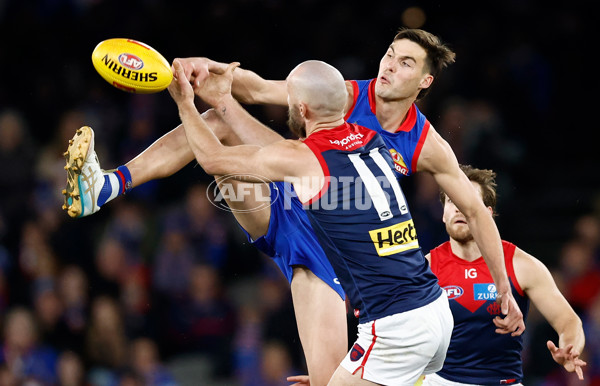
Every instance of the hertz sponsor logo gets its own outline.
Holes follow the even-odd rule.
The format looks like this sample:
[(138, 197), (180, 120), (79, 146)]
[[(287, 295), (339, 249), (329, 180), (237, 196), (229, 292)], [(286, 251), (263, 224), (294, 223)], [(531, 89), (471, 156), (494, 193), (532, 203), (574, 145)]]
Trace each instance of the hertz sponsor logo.
[(386, 256), (412, 249), (417, 249), (419, 246), (415, 227), (412, 219), (401, 223), (396, 224), (392, 226), (369, 231), (369, 233), (379, 256)]
[(152, 82), (157, 80), (158, 76), (157, 72), (141, 72), (134, 70), (130, 70), (122, 66), (117, 62), (113, 61), (108, 54), (103, 57), (101, 62), (109, 69), (113, 71), (116, 74), (126, 79), (139, 82)]

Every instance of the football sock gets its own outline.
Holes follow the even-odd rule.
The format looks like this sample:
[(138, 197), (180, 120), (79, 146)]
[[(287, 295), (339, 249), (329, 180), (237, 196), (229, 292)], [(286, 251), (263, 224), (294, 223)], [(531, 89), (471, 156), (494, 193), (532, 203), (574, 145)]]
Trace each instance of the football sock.
[(104, 174), (105, 182), (99, 195), (97, 205), (100, 206), (120, 195), (128, 193), (132, 188), (131, 175), (128, 168), (123, 164), (116, 169), (108, 171)]

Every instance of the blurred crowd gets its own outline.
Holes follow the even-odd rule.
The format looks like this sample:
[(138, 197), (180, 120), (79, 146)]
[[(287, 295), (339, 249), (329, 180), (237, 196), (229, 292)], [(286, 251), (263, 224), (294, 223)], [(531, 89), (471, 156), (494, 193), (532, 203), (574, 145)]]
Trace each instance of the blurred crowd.
[[(267, 77), (281, 79), (300, 60), (318, 58), (334, 64), (349, 79), (366, 79), (375, 75), (378, 61), (400, 25), (412, 23), (404, 11), (410, 4), (384, 0), (367, 10), (339, 1), (327, 2), (316, 15), (317, 0), (204, 2), (202, 11), (182, 12), (176, 1), (142, 0), (123, 2), (108, 0), (32, 1), (5, 0), (0, 4), (0, 73), (6, 74), (0, 96), (0, 385), (267, 385), (287, 385), (286, 375), (306, 373), (288, 284), (272, 261), (252, 247), (231, 214), (209, 203), (206, 192), (211, 180), (194, 162), (165, 180), (149, 182), (114, 200), (90, 217), (72, 220), (61, 208), (66, 177), (63, 154), (76, 129), (87, 124), (96, 131), (96, 150), (103, 168), (110, 169), (125, 163), (178, 123), (177, 111), (167, 92), (149, 95), (131, 95), (112, 88), (94, 72), (89, 57), (95, 44), (108, 37), (132, 37), (153, 45), (167, 57), (205, 55), (220, 60), (235, 60)], [(569, 74), (584, 69), (577, 46), (570, 43), (586, 33), (585, 14), (575, 0), (567, 10), (537, 12), (535, 1), (510, 2), (494, 12), (435, 4), (423, 7), (428, 18), (423, 27), (454, 44), (458, 60), (419, 106), (454, 149), (460, 162), (498, 172), (500, 234), (543, 261), (551, 270), (561, 290), (583, 320), (587, 341), (583, 357), (588, 363), (582, 385), (600, 384), (600, 187), (593, 176), (600, 164), (586, 149), (593, 143), (561, 132), (574, 118), (565, 112), (563, 93), (577, 94), (577, 85), (569, 85), (548, 41), (561, 48), (560, 56), (570, 59)], [(574, 380), (552, 361), (544, 342), (558, 338), (540, 314), (532, 308), (525, 335), (524, 365), (527, 385), (566, 385)], [(424, 253), (446, 240), (437, 187), (429, 176), (417, 174), (403, 182)], [(284, 108), (251, 106), (249, 111), (286, 137), (290, 135), (285, 126), (287, 114)], [(307, 32), (288, 20), (313, 17), (316, 25)], [(366, 30), (339, 27), (360, 14)], [(178, 39), (165, 19), (180, 23), (178, 33), (199, 39)], [(356, 319), (348, 314), (349, 342), (354, 342)], [(20, 32), (25, 27), (35, 39), (24, 44)], [(541, 134), (550, 142), (538, 146)]]
[[(289, 286), (272, 261), (252, 248), (231, 214), (211, 204), (206, 193), (211, 179), (194, 163), (173, 177), (143, 185), (103, 207), (96, 215), (72, 220), (61, 208), (65, 178), (63, 152), (75, 129), (94, 120), (83, 110), (66, 110), (55, 131), (55, 140), (43, 145), (32, 143), (27, 118), (17, 110), (5, 110), (0, 113), (0, 187), (3, 193), (0, 209), (0, 307), (2, 339), (0, 378), (1, 385), (18, 385), (27, 380), (29, 385), (159, 385), (192, 384), (202, 378), (202, 384), (285, 385), (285, 376), (306, 372), (296, 328)], [(590, 212), (575, 219), (559, 254), (558, 264), (550, 267), (562, 291), (583, 320), (588, 340), (584, 357), (588, 362), (587, 379), (600, 381), (600, 243), (600, 212)], [(436, 187), (430, 177), (417, 175), (407, 189), (422, 247), (426, 251), (445, 239)], [(552, 362), (544, 341), (557, 338), (542, 317), (532, 310), (526, 335), (525, 371), (532, 384), (563, 384), (566, 374)], [(134, 113), (127, 138), (110, 147), (104, 130), (97, 130), (96, 149), (102, 162), (134, 156), (153, 140), (156, 131), (147, 129), (153, 120), (151, 111), (141, 118)], [(264, 109), (264, 119), (283, 130), (285, 115), (278, 109)], [(349, 314), (350, 342), (355, 322)], [(444, 113), (440, 125), (452, 124)], [(448, 108), (447, 115), (455, 116), (454, 108)], [(121, 149), (121, 153), (108, 155), (111, 150)]]

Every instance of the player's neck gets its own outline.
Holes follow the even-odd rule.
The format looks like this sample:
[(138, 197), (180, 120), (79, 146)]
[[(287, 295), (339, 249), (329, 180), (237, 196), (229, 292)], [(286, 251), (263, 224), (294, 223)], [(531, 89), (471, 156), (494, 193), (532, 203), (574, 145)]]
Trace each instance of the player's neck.
[(338, 127), (344, 124), (343, 118), (340, 119), (320, 121), (316, 122), (310, 122), (310, 121), (306, 123), (306, 131), (307, 137), (312, 134), (319, 131)]
[(466, 242), (460, 242), (454, 239), (450, 238), (450, 242), (452, 251), (454, 255), (455, 255), (463, 260), (471, 262), (481, 257), (481, 253), (475, 241), (471, 240)]
[(414, 102), (414, 98), (407, 98), (396, 100), (385, 100), (376, 96), (376, 115), (380, 124), (385, 131), (392, 132), (396, 132), (396, 131), (408, 116), (408, 112)]

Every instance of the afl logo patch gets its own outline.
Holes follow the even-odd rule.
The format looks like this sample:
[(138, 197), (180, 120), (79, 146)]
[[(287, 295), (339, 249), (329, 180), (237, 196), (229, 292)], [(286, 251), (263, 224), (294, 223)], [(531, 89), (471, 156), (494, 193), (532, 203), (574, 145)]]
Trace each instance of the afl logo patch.
[(118, 60), (121, 65), (126, 68), (132, 70), (139, 70), (143, 68), (144, 64), (142, 60), (137, 56), (132, 54), (127, 53), (123, 53), (119, 55)]
[(357, 361), (363, 357), (365, 351), (364, 350), (358, 343), (355, 343), (352, 348), (350, 355), (351, 362), (352, 361)]
[(447, 295), (449, 300), (458, 298), (464, 294), (464, 290), (461, 287), (452, 285), (453, 286), (447, 286), (443, 288)]

